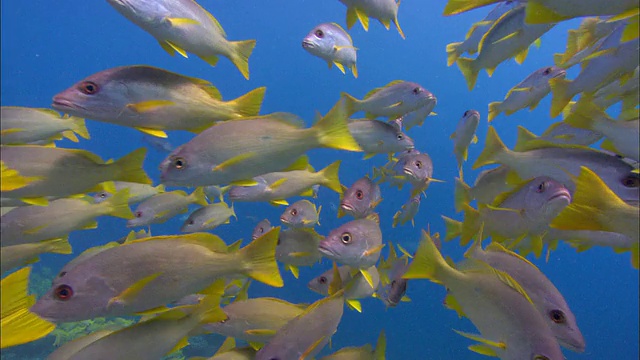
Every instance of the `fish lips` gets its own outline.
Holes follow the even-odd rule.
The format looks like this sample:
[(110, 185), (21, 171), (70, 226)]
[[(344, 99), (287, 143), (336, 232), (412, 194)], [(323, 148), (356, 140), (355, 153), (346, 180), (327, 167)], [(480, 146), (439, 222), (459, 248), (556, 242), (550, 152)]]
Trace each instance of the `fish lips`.
[(549, 198), (548, 201), (554, 201), (558, 199), (566, 199), (567, 203), (570, 203), (572, 199), (570, 192), (567, 189), (563, 188), (564, 189), (560, 189)]
[(57, 95), (53, 97), (52, 104), (51, 106), (55, 109), (60, 111), (75, 110), (84, 110), (84, 108), (83, 108), (72, 101), (62, 96), (58, 95)]
[(324, 240), (319, 243), (318, 248), (319, 252), (320, 252), (325, 256), (330, 259), (336, 259), (338, 256), (337, 252), (336, 254), (326, 243), (328, 243)]
[(307, 40), (303, 40), (302, 43), (302, 47), (305, 49), (311, 49), (316, 47), (316, 45), (314, 43)]

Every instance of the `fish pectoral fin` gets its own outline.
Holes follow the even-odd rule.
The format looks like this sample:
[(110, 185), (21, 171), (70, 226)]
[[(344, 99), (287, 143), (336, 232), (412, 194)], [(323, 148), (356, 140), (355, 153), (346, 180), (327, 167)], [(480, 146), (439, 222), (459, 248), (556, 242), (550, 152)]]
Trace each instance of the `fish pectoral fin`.
[(271, 336), (276, 334), (276, 331), (272, 329), (250, 329), (245, 331), (245, 334), (249, 335), (266, 336)]
[(193, 19), (187, 18), (174, 18), (166, 17), (165, 20), (169, 22), (173, 27), (181, 27), (187, 25), (200, 25), (202, 24), (198, 21)]
[(256, 156), (256, 152), (246, 152), (248, 153), (241, 154), (226, 160), (223, 162), (215, 166), (212, 170), (212, 171), (216, 171), (223, 170), (228, 167), (231, 166), (236, 165), (243, 162), (244, 161), (253, 157)]
[(258, 185), (258, 182), (256, 180), (252, 179), (249, 179), (245, 180), (237, 180), (230, 183), (230, 185), (237, 186), (254, 186)]
[(298, 360), (304, 360), (308, 358), (309, 354), (311, 354), (315, 349), (319, 347), (321, 343), (325, 340), (326, 336), (322, 336), (316, 341), (307, 348), (300, 356)]
[(175, 105), (174, 101), (167, 100), (163, 100), (159, 99), (157, 100), (150, 100), (137, 103), (129, 104), (126, 105), (127, 108), (137, 113), (142, 113), (151, 112), (163, 108), (163, 107)]
[(386, 107), (388, 109), (394, 108), (402, 105), (404, 103), (401, 101), (399, 101)]
[(514, 37), (518, 36), (521, 32), (521, 30), (518, 30), (501, 38), (493, 42), (492, 44), (496, 44), (500, 42), (505, 41)]
[(346, 74), (345, 70), (343, 65), (336, 61), (334, 61), (333, 64), (335, 64), (336, 67), (344, 74)]
[(310, 256), (314, 255), (308, 252), (292, 252), (288, 254), (290, 255), (289, 256), (297, 258)]
[[(164, 43), (174, 51), (178, 53), (184, 57), (184, 58), (188, 58), (188, 56), (185, 50), (184, 50), (172, 42), (167, 40)], [(164, 45), (163, 48), (165, 48)]]
[(499, 342), (486, 339), (478, 335), (464, 332), (460, 331), (454, 329), (455, 332), (460, 335), (467, 338), (480, 343), (491, 347), (495, 349), (506, 349), (506, 344), (503, 342)]
[(11, 128), (9, 129), (1, 130), (0, 133), (0, 135), (7, 135), (21, 132), (25, 131), (25, 129), (19, 128)]
[(273, 190), (274, 190), (281, 186), (288, 181), (287, 180), (286, 178), (282, 178), (277, 180), (268, 186)]
[(155, 273), (139, 280), (135, 283), (126, 289), (121, 293), (115, 297), (111, 298), (108, 302), (107, 307), (108, 308), (114, 304), (125, 304), (136, 297), (145, 286), (159, 276), (162, 273)]
[(48, 226), (48, 224), (44, 224), (46, 225), (43, 225), (28, 229), (23, 231), (23, 234), (28, 235), (33, 235), (38, 233), (44, 229)]
[(274, 206), (278, 206), (282, 205), (284, 206), (288, 206), (289, 204), (286, 200), (282, 199), (277, 199), (279, 200), (273, 200), (269, 201), (270, 204)]
[(468, 347), (469, 350), (477, 353), (483, 355), (495, 357), (499, 357), (496, 351), (495, 352), (495, 348), (485, 344), (473, 344)]
[(375, 288), (372, 276), (368, 269), (360, 269), (360, 272), (363, 276), (371, 288)]
[(148, 315), (155, 315), (169, 311), (171, 309), (165, 306), (160, 306), (154, 308), (148, 309), (140, 312), (136, 312), (135, 315), (145, 316)]
[(503, 207), (495, 206), (488, 204), (484, 205), (489, 209), (495, 211), (505, 211), (510, 212), (521, 213), (522, 209), (505, 208)]
[(361, 302), (355, 299), (348, 299), (345, 301), (350, 308), (359, 312), (362, 313), (362, 307)]
[(149, 135), (162, 138), (168, 138), (168, 136), (164, 131), (156, 129), (153, 129), (141, 127), (135, 127), (137, 130)]

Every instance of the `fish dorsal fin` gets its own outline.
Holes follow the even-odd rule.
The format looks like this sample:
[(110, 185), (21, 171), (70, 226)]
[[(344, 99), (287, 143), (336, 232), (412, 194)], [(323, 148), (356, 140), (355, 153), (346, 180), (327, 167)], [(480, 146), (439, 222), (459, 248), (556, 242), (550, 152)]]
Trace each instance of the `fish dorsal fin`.
[(201, 86), (202, 91), (203, 90), (213, 98), (217, 100), (221, 100), (222, 102), (222, 96), (220, 92), (215, 86), (211, 85), (207, 85), (205, 86)]
[(86, 150), (76, 149), (65, 149), (65, 151), (84, 157), (95, 163), (100, 164), (105, 164), (105, 163), (102, 158), (95, 154)]
[(340, 25), (334, 22), (333, 21), (332, 25), (340, 29), (346, 35), (352, 45), (353, 43), (353, 41), (351, 37), (348, 33), (348, 32), (343, 29)]
[(502, 245), (501, 244), (496, 242), (492, 242), (487, 246), (485, 250), (488, 251), (497, 252), (501, 252), (515, 257), (519, 259), (533, 267), (533, 268), (538, 269), (535, 265), (525, 258), (517, 253), (514, 252), (506, 248)]
[(203, 246), (215, 252), (222, 253), (228, 252), (228, 248), (225, 242), (219, 237), (210, 233), (198, 232), (197, 233), (183, 234), (179, 236), (173, 235), (167, 235), (138, 239), (131, 241), (130, 244), (148, 241), (174, 240), (179, 239), (183, 241)]
[(298, 128), (303, 128), (305, 125), (305, 121), (297, 115), (291, 113), (283, 112), (276, 112), (268, 115), (267, 117), (274, 120), (279, 121), (294, 126)]
[(386, 346), (386, 338), (385, 333), (383, 328), (380, 332), (377, 342), (375, 350), (373, 356), (373, 360), (385, 360)]

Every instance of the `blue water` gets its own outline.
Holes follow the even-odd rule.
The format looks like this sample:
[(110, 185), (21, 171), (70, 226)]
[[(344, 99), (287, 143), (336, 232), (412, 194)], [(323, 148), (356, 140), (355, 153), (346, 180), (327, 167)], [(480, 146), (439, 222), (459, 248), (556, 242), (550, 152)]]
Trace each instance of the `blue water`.
[[(541, 49), (533, 47), (522, 66), (511, 60), (500, 65), (490, 79), (483, 71), (473, 92), (468, 91), (463, 76), (456, 67), (446, 67), (445, 45), (463, 39), (471, 24), (485, 16), (487, 8), (452, 17), (441, 16), (445, 1), (402, 1), (398, 19), (407, 37), (404, 41), (393, 28), (389, 31), (372, 19), (368, 33), (357, 24), (349, 31), (358, 50), (359, 79), (343, 74), (302, 50), (301, 40), (317, 23), (336, 22), (344, 26), (346, 8), (337, 1), (214, 1), (202, 0), (201, 4), (219, 20), (231, 40), (257, 39), (257, 45), (250, 59), (250, 81), (245, 80), (228, 59), (222, 58), (215, 69), (193, 55), (188, 59), (168, 56), (151, 36), (121, 16), (104, 1), (2, 1), (2, 51), (1, 102), (3, 106), (49, 107), (52, 96), (88, 75), (114, 66), (146, 64), (211, 81), (228, 100), (260, 86), (268, 86), (261, 113), (285, 111), (302, 116), (310, 126), (316, 111), (326, 113), (345, 91), (360, 98), (371, 89), (397, 79), (417, 82), (438, 96), (437, 115), (428, 118), (424, 125), (407, 132), (416, 142), (416, 148), (431, 155), (434, 163), (434, 176), (447, 182), (431, 184), (416, 219), (416, 227), (391, 228), (391, 217), (409, 197), (408, 189), (399, 190), (382, 185), (383, 200), (379, 208), (383, 237), (415, 250), (421, 229), (430, 224), (432, 232), (445, 233), (441, 214), (458, 219), (453, 210), (453, 181), (458, 172), (449, 137), (465, 109), (477, 109), (484, 116), (478, 131), (479, 143), (471, 146), (464, 172), (466, 182), (473, 182), (478, 171), (471, 170), (471, 165), (482, 149), (486, 128), (487, 103), (501, 100), (507, 91), (537, 68), (552, 65), (552, 54), (564, 51), (567, 29), (578, 27), (578, 20), (562, 23), (543, 36)], [(547, 261), (530, 258), (560, 289), (575, 314), (588, 346), (582, 355), (565, 350), (566, 359), (638, 359), (638, 271), (631, 268), (629, 254), (615, 254), (611, 249), (599, 248), (580, 253), (562, 244)], [(326, 354), (345, 346), (374, 345), (381, 328), (387, 333), (387, 358), (393, 359), (485, 359), (465, 348), (472, 343), (454, 333), (452, 329), (475, 332), (473, 325), (442, 306), (445, 288), (427, 281), (410, 281), (407, 295), (413, 300), (388, 310), (374, 298), (363, 300), (363, 314), (347, 310)], [(78, 143), (63, 140), (58, 146), (91, 150), (105, 159), (120, 157), (145, 144), (137, 130), (93, 121), (86, 121), (92, 139)], [(292, 302), (312, 302), (319, 298), (305, 286), (309, 280), (331, 266), (326, 261), (311, 268), (301, 268), (300, 280), (283, 271), (285, 288), (277, 289), (253, 283), (249, 296), (276, 296)], [(283, 209), (264, 204), (235, 203), (238, 219), (214, 231), (229, 242), (249, 237), (254, 224), (265, 217), (276, 224)], [(310, 151), (311, 162), (317, 170), (338, 159), (343, 159), (339, 179), (347, 186), (387, 160), (383, 155), (362, 162), (362, 154), (323, 150)], [(514, 145), (518, 124), (540, 135), (553, 121), (549, 116), (549, 98), (544, 99), (534, 112), (522, 111), (508, 117), (501, 116), (493, 123), (508, 147)], [(74, 232), (70, 238), (75, 253), (126, 235), (125, 219), (99, 218), (99, 229)], [(338, 194), (323, 188), (317, 201), (323, 208), (319, 233), (325, 234), (348, 220), (335, 218)], [(31, 359), (34, 353), (53, 351), (51, 337), (13, 349), (13, 354), (3, 351), (2, 358)], [(144, 169), (158, 183), (158, 164), (166, 155), (150, 148)], [(44, 255), (33, 271), (44, 265), (57, 272), (72, 256)], [(151, 226), (154, 235), (178, 233), (182, 221), (176, 218), (164, 224)], [(458, 260), (464, 251), (455, 240), (443, 245), (443, 252)], [(170, 132), (170, 142), (178, 146), (194, 136), (186, 132)], [(215, 346), (193, 350), (185, 349), (187, 355), (213, 355)], [(222, 339), (213, 335), (206, 338), (213, 345)]]

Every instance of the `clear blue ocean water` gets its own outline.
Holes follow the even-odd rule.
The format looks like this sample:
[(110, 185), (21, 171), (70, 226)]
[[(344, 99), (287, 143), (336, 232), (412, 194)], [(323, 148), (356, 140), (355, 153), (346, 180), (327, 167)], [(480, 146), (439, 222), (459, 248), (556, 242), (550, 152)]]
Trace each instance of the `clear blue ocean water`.
[[(452, 17), (441, 16), (446, 1), (403, 0), (399, 10), (399, 21), (407, 37), (404, 41), (393, 28), (389, 31), (373, 19), (366, 33), (358, 23), (349, 31), (358, 50), (359, 79), (341, 73), (302, 49), (301, 40), (316, 24), (335, 21), (345, 27), (346, 7), (337, 1), (276, 0), (268, 1), (200, 1), (220, 22), (231, 40), (257, 39), (257, 44), (250, 60), (251, 79), (247, 81), (225, 57), (214, 68), (192, 55), (189, 59), (168, 56), (151, 36), (127, 20), (104, 1), (8, 1), (2, 1), (1, 102), (3, 106), (50, 107), (52, 96), (90, 74), (116, 66), (146, 64), (211, 81), (228, 100), (261, 86), (268, 87), (261, 113), (284, 111), (300, 115), (311, 125), (316, 111), (326, 113), (339, 99), (341, 91), (360, 97), (372, 89), (397, 79), (417, 82), (437, 96), (436, 116), (429, 117), (423, 126), (408, 131), (420, 151), (426, 152), (434, 159), (434, 177), (447, 182), (431, 184), (416, 219), (416, 226), (391, 227), (392, 216), (406, 201), (410, 192), (382, 185), (383, 203), (378, 207), (384, 238), (414, 251), (423, 228), (430, 224), (431, 232), (445, 233), (441, 214), (460, 220), (453, 207), (453, 184), (458, 172), (450, 136), (465, 109), (476, 109), (483, 115), (477, 132), (480, 142), (470, 147), (469, 162), (464, 164), (465, 181), (472, 183), (479, 171), (470, 168), (483, 147), (487, 126), (487, 103), (501, 100), (508, 90), (538, 68), (553, 64), (553, 53), (564, 52), (567, 30), (578, 26), (579, 20), (563, 22), (542, 37), (542, 48), (532, 47), (524, 64), (518, 65), (512, 59), (500, 65), (490, 79), (483, 70), (473, 91), (469, 91), (457, 66), (446, 67), (446, 44), (463, 40), (471, 24), (484, 18), (488, 7)], [(638, 271), (631, 267), (629, 254), (616, 254), (608, 248), (596, 248), (580, 253), (562, 243), (547, 260), (530, 258), (560, 289), (573, 311), (588, 345), (582, 355), (564, 350), (567, 360), (605, 359), (638, 360)], [(332, 337), (332, 349), (325, 348), (324, 355), (343, 347), (375, 343), (381, 328), (387, 333), (387, 359), (484, 359), (466, 348), (472, 342), (454, 333), (452, 329), (476, 333), (470, 321), (443, 307), (444, 287), (423, 280), (410, 281), (407, 294), (413, 301), (388, 309), (377, 299), (363, 299), (363, 313), (346, 310), (337, 333)], [(91, 139), (75, 143), (65, 140), (57, 146), (88, 149), (106, 159), (120, 157), (145, 144), (141, 133), (133, 129), (87, 120)], [(306, 288), (308, 281), (331, 266), (326, 259), (312, 268), (302, 268), (299, 280), (283, 270), (285, 287), (278, 289), (252, 283), (250, 297), (275, 296), (294, 302), (314, 302), (319, 296)], [(252, 226), (265, 217), (276, 225), (283, 209), (266, 204), (235, 203), (238, 219), (213, 231), (228, 242), (250, 238)], [(364, 162), (361, 154), (316, 149), (308, 155), (317, 170), (341, 158), (340, 181), (347, 186), (387, 160), (382, 154)], [(538, 135), (556, 120), (549, 118), (549, 96), (532, 113), (525, 110), (508, 117), (500, 116), (493, 123), (508, 147), (515, 143), (517, 125), (522, 125)], [(99, 229), (73, 232), (70, 238), (75, 253), (127, 235), (125, 220), (106, 217), (99, 219)], [(325, 234), (349, 219), (336, 219), (337, 194), (323, 187), (316, 202), (323, 207), (318, 233)], [(2, 353), (2, 359), (35, 359), (54, 350), (52, 336)], [(182, 351), (187, 355), (211, 356), (223, 338), (211, 334), (196, 347)], [(158, 165), (166, 155), (150, 147), (144, 169), (158, 184)], [(72, 256), (44, 255), (33, 271), (46, 267), (58, 271)], [(178, 217), (164, 224), (151, 226), (153, 235), (177, 234), (184, 218)], [(443, 252), (459, 261), (464, 251), (455, 240), (443, 244)], [(194, 135), (186, 132), (170, 132), (169, 140), (175, 147), (187, 141)], [(572, 79), (576, 70), (572, 69), (567, 77)]]

